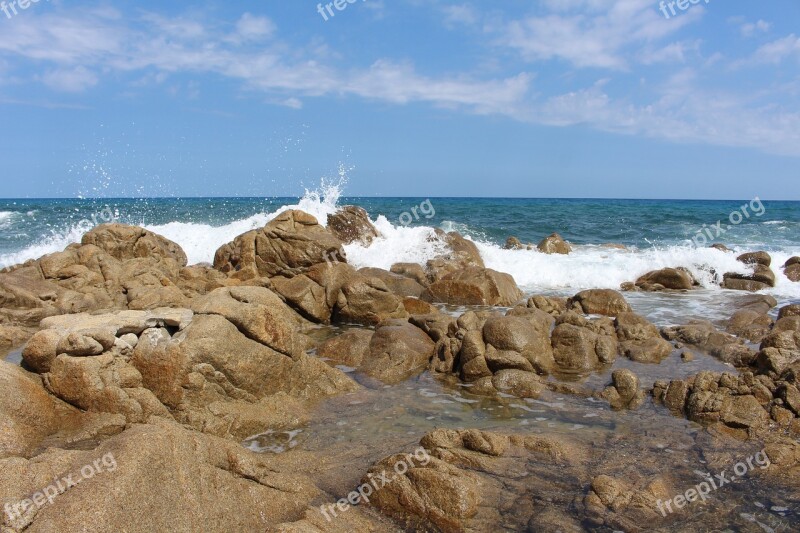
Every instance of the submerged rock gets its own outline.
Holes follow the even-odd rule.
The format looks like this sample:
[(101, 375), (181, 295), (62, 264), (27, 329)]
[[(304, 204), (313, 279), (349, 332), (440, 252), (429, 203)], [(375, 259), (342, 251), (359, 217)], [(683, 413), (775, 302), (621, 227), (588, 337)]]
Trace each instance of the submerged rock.
[(541, 252), (548, 254), (557, 254), (566, 255), (572, 252), (572, 248), (569, 243), (562, 238), (558, 233), (554, 233), (545, 238), (537, 245), (537, 249)]

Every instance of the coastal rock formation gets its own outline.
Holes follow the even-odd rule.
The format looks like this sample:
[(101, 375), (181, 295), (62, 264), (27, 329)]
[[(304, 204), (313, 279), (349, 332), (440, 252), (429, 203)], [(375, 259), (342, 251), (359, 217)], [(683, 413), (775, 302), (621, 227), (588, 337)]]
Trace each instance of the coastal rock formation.
[(671, 354), (673, 347), (670, 343), (661, 338), (658, 328), (643, 317), (631, 312), (617, 314), (614, 323), (617, 336), (620, 343), (620, 350), (622, 354), (634, 361), (642, 363), (659, 363)]
[(443, 276), (426, 288), (421, 297), (424, 301), (463, 305), (477, 305), (510, 306), (518, 302), (523, 296), (511, 275), (481, 267), (473, 266), (457, 270)]
[(623, 369), (613, 372), (612, 377), (612, 383), (602, 392), (601, 397), (608, 401), (612, 408), (616, 410), (629, 409), (636, 409), (643, 404), (645, 397), (644, 391), (640, 389), (639, 378), (631, 371), (627, 369)]
[(608, 364), (613, 363), (617, 356), (618, 344), (612, 320), (605, 318), (589, 320), (573, 312), (568, 312), (558, 317), (551, 339), (555, 362), (559, 371), (566, 373), (584, 373), (592, 371), (602, 364)]
[(772, 260), (769, 254), (765, 252), (753, 252), (740, 255), (736, 260), (752, 267), (752, 274), (728, 273), (724, 274), (722, 286), (728, 289), (756, 292), (770, 287), (774, 287), (776, 283), (775, 273), (769, 268)]
[(363, 208), (356, 206), (343, 206), (334, 213), (327, 216), (327, 228), (344, 244), (350, 244), (357, 241), (363, 245), (368, 246), (374, 239), (380, 235), (378, 231), (371, 222), (367, 213)]
[(783, 267), (784, 273), (789, 280), (793, 282), (800, 282), (800, 257), (793, 257), (786, 261)]
[(688, 270), (683, 268), (666, 268), (656, 271), (650, 272), (638, 278), (635, 283), (635, 286), (642, 290), (649, 291), (672, 290), (689, 290), (700, 285)]
[(426, 263), (426, 272), (428, 279), (431, 283), (442, 279), (448, 275), (472, 267), (486, 268), (484, 262), (474, 242), (466, 239), (457, 232), (451, 232), (447, 233), (437, 228), (432, 239), (439, 244), (443, 251), (441, 254)]
[(262, 229), (251, 231), (239, 236), (232, 242), (224, 245), (217, 250), (214, 260), (214, 268), (240, 279), (275, 276), (288, 271), (294, 274), (299, 273), (297, 269), (306, 268), (320, 263), (331, 262), (346, 262), (346, 257), (341, 242), (332, 232), (320, 225), (313, 216), (301, 211), (289, 210), (280, 214)]
[(388, 384), (394, 384), (405, 380), (420, 373), (427, 368), (434, 353), (435, 344), (424, 331), (404, 320), (388, 320), (379, 325), (371, 339), (360, 370), (366, 374)]
[(380, 279), (387, 287), (394, 294), (401, 297), (410, 297), (419, 298), (425, 289), (425, 287), (414, 279), (378, 268), (363, 268), (358, 270), (358, 273), (364, 276)]
[(509, 236), (506, 241), (504, 245), (504, 249), (511, 250), (523, 250), (527, 248), (517, 237), (513, 236)]
[(568, 242), (563, 239), (558, 233), (554, 233), (545, 238), (537, 245), (537, 249), (541, 252), (548, 254), (559, 254), (566, 255), (572, 252), (572, 248)]
[(692, 346), (737, 367), (747, 367), (754, 361), (756, 353), (747, 346), (744, 340), (730, 334), (722, 332), (716, 329), (713, 324), (707, 321), (692, 321), (687, 325), (662, 328), (661, 333), (667, 340)]
[(609, 316), (615, 316), (620, 313), (633, 311), (625, 299), (623, 295), (616, 291), (608, 289), (593, 289), (580, 292), (568, 300), (566, 306), (567, 308), (583, 314), (595, 314)]

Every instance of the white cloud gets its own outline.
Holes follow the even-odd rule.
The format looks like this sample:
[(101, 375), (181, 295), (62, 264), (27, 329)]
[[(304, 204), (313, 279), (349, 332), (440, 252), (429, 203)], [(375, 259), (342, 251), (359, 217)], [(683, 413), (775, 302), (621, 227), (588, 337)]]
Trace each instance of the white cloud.
[(772, 26), (764, 20), (759, 20), (754, 23), (745, 23), (740, 26), (740, 30), (741, 34), (745, 37), (750, 37), (759, 32), (765, 33), (769, 31)]
[(95, 86), (98, 81), (97, 75), (82, 66), (71, 69), (59, 69), (48, 71), (42, 76), (42, 80), (47, 86), (56, 91), (73, 92), (82, 92), (91, 87)]

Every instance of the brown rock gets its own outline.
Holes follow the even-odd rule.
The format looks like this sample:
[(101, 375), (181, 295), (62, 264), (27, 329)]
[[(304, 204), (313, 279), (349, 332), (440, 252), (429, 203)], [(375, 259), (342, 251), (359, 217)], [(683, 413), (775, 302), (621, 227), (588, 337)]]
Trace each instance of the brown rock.
[(433, 356), (435, 344), (423, 331), (404, 320), (388, 320), (380, 325), (376, 330), (370, 342), (368, 355), (364, 359), (361, 370), (366, 374), (388, 384), (398, 383), (423, 371)]
[(517, 237), (511, 236), (507, 238), (503, 249), (514, 250), (521, 250), (527, 248)]
[(357, 329), (349, 329), (343, 333), (326, 341), (318, 347), (317, 352), (318, 357), (351, 367), (356, 368), (360, 367), (365, 357), (369, 352), (369, 348), (370, 342), (373, 336), (373, 332), (369, 330)]
[(424, 287), (427, 287), (430, 283), (423, 267), (415, 263), (396, 263), (390, 267), (390, 272), (412, 279)]
[(519, 301), (523, 294), (519, 289), (511, 275), (480, 267), (469, 267), (444, 276), (441, 280), (430, 285), (421, 296), (422, 300), (459, 305), (477, 305), (510, 306)]
[(537, 245), (537, 249), (541, 252), (548, 254), (560, 254), (565, 255), (569, 254), (572, 250), (571, 246), (557, 233), (554, 233), (544, 239)]
[(665, 268), (660, 270), (647, 273), (636, 280), (635, 285), (644, 290), (689, 290), (699, 285), (688, 270), (681, 268)]
[(787, 305), (781, 308), (779, 312), (778, 318), (781, 319), (785, 317), (796, 316), (800, 316), (800, 304), (794, 304), (790, 305)]
[(222, 246), (215, 254), (214, 267), (226, 273), (245, 272), (251, 277), (266, 276), (273, 276), (288, 270), (307, 267), (323, 262), (346, 262), (346, 258), (339, 239), (328, 230), (319, 224), (313, 216), (298, 210), (290, 210), (280, 214), (262, 229), (251, 231), (237, 237), (233, 242)]
[(595, 333), (588, 328), (566, 323), (561, 323), (553, 331), (551, 339), (555, 362), (559, 370), (563, 372), (574, 372), (581, 373), (593, 370), (599, 366), (601, 362), (607, 363), (613, 361), (616, 354), (617, 346), (616, 338)]
[(762, 265), (766, 267), (770, 267), (772, 261), (771, 257), (768, 253), (763, 251), (747, 253), (741, 255), (737, 257), (737, 260), (745, 264), (751, 264), (753, 265), (758, 264)]
[(401, 297), (412, 297), (419, 298), (425, 287), (416, 281), (407, 277), (378, 268), (362, 268), (357, 271), (364, 276), (377, 278), (384, 282), (391, 292)]
[(184, 268), (187, 264), (187, 258), (184, 251), (176, 243), (142, 228), (120, 224), (104, 224), (98, 226), (87, 233), (82, 238), (82, 245), (93, 245), (106, 252), (113, 257), (121, 261), (138, 258), (171, 258), (180, 266)]
[(402, 299), (390, 291), (380, 279), (357, 276), (347, 281), (341, 288), (333, 313), (333, 320), (338, 323), (349, 323), (365, 325), (375, 325), (387, 319), (396, 318), (407, 318), (408, 314), (403, 306)]
[(616, 410), (627, 409), (636, 409), (641, 406), (645, 398), (644, 392), (639, 388), (639, 378), (631, 371), (627, 369), (613, 371), (611, 385), (604, 390), (601, 396), (609, 402), (612, 408)]
[(329, 214), (327, 218), (327, 227), (342, 243), (347, 244), (358, 242), (368, 246), (375, 238), (379, 236), (379, 233), (370, 220), (368, 214), (363, 208), (356, 206), (344, 206), (339, 209), (333, 214)]
[(596, 314), (610, 316), (615, 316), (620, 313), (633, 311), (621, 293), (608, 289), (594, 289), (580, 292), (568, 300), (567, 304), (567, 308), (586, 314)]

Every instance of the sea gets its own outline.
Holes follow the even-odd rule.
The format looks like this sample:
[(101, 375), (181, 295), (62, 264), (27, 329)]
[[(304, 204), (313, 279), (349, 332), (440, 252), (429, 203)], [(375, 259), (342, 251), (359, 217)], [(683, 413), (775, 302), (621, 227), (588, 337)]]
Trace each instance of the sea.
[[(722, 304), (730, 293), (717, 285), (720, 274), (727, 272), (747, 272), (748, 267), (735, 260), (739, 253), (764, 249), (772, 255), (777, 287), (765, 290), (782, 304), (800, 301), (800, 284), (786, 279), (781, 267), (789, 257), (800, 255), (800, 202), (745, 199), (739, 201), (594, 199), (347, 197), (344, 184), (323, 184), (299, 198), (272, 197), (262, 198), (24, 199), (0, 200), (0, 268), (62, 250), (97, 224), (112, 221), (142, 226), (182, 245), (191, 264), (212, 262), (216, 249), (246, 231), (263, 226), (285, 209), (301, 209), (315, 216), (324, 226), (328, 215), (342, 205), (358, 205), (366, 209), (382, 236), (367, 247), (356, 244), (346, 246), (348, 261), (356, 267), (377, 267), (388, 269), (396, 262), (423, 263), (442, 251), (440, 244), (430, 238), (434, 228), (458, 232), (475, 242), (488, 268), (512, 274), (521, 289), (529, 294), (570, 295), (588, 288), (617, 288), (650, 271), (666, 267), (688, 267), (702, 286), (690, 297), (630, 294), (647, 315), (664, 323), (684, 322), (682, 315), (706, 318), (730, 316), (731, 310)], [(536, 243), (555, 231), (573, 245), (570, 255), (546, 255), (535, 250)], [(509, 235), (534, 245), (532, 250), (506, 250), (504, 244)], [(709, 247), (713, 244), (724, 244), (734, 252), (728, 253)]]

